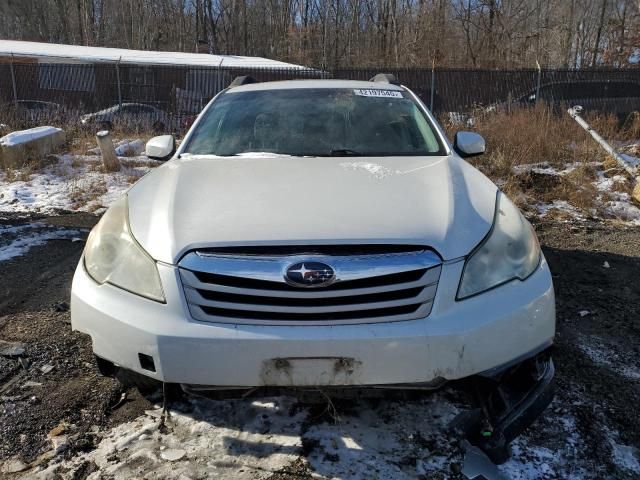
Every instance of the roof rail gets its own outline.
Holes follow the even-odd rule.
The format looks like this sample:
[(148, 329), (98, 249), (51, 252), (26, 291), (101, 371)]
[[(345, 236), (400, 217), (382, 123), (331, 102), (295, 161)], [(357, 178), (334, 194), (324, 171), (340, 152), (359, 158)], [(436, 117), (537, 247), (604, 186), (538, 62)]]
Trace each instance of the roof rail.
[(395, 85), (400, 85), (400, 83), (395, 76), (396, 75), (385, 73), (378, 73), (368, 81), (372, 82), (387, 83)]
[(258, 83), (256, 79), (251, 76), (246, 75), (248, 76), (238, 76), (230, 83), (228, 88), (231, 88), (243, 85)]

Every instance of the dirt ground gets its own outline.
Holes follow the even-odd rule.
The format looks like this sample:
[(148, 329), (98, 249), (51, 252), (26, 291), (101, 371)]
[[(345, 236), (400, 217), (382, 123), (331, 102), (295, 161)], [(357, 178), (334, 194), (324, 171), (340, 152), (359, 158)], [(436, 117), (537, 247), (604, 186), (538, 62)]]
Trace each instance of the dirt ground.
[[(638, 478), (637, 462), (640, 445), (640, 415), (636, 412), (640, 395), (640, 242), (640, 228), (611, 224), (546, 222), (535, 225), (553, 274), (556, 291), (558, 331), (553, 354), (557, 369), (557, 396), (549, 409), (526, 434), (523, 442), (516, 445), (520, 459), (527, 458), (526, 448), (565, 449), (568, 442), (573, 442), (572, 459), (564, 455), (562, 465), (541, 474), (542, 478)], [(0, 340), (24, 343), (26, 351), (22, 365), (16, 358), (0, 357), (0, 460), (44, 466), (54, 457), (73, 458), (95, 448), (106, 431), (134, 419), (153, 407), (155, 397), (145, 398), (134, 390), (123, 392), (116, 381), (99, 376), (93, 364), (90, 339), (70, 330), (68, 303), (72, 275), (85, 243), (61, 238), (33, 248), (25, 254), (0, 263)], [(318, 442), (303, 438), (299, 459), (271, 475), (272, 480), (311, 478), (313, 456), (317, 454)], [(48, 218), (13, 218), (0, 221), (13, 225), (36, 221), (76, 229), (85, 237), (96, 217), (77, 214)], [(96, 470), (96, 463), (84, 462), (65, 472), (64, 478), (82, 479)], [(439, 473), (415, 478), (462, 478), (456, 458)], [(326, 421), (326, 415), (317, 414), (304, 424), (311, 430)], [(28, 473), (9, 473), (6, 462), (1, 478), (30, 478)], [(419, 447), (438, 448), (420, 436), (411, 440)], [(337, 405), (338, 413), (347, 414), (359, 405)], [(55, 450), (57, 437), (64, 437), (64, 446)], [(344, 478), (361, 478), (344, 472)], [(59, 435), (50, 438), (52, 430)], [(369, 478), (379, 478), (374, 472)]]

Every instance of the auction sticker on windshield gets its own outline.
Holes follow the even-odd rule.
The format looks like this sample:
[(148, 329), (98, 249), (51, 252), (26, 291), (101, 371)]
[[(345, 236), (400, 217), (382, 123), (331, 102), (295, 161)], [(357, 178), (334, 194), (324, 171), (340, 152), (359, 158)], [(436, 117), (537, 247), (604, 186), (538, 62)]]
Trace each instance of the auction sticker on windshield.
[(398, 91), (375, 89), (354, 89), (355, 95), (373, 97), (396, 98), (403, 98), (402, 93)]

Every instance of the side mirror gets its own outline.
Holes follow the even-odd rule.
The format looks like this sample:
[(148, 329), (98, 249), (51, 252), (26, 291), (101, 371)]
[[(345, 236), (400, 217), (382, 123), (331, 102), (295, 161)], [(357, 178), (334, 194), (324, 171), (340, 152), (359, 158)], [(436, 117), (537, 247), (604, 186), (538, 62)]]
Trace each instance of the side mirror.
[(145, 152), (146, 156), (154, 160), (167, 161), (175, 153), (176, 145), (173, 135), (161, 135), (163, 136), (158, 136), (151, 139), (146, 143)]
[(456, 132), (453, 149), (462, 157), (466, 158), (483, 154), (485, 153), (485, 141), (483, 137), (477, 133), (462, 131), (457, 133)]

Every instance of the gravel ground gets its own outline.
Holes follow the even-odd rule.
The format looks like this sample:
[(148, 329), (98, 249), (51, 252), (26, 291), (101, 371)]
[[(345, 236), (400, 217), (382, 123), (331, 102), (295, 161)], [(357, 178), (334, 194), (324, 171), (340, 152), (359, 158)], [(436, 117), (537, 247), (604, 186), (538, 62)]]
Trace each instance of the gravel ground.
[[(149, 431), (124, 449), (108, 450), (108, 443), (121, 441), (133, 428), (147, 429), (150, 421), (157, 421), (158, 396), (143, 397), (134, 390), (124, 392), (116, 381), (98, 376), (93, 365), (89, 338), (70, 331), (68, 301), (71, 278), (84, 244), (71, 235), (34, 246), (23, 253), (0, 263), (0, 340), (24, 343), (28, 362), (22, 365), (14, 358), (0, 357), (0, 478), (32, 478), (37, 472), (50, 478), (162, 478), (162, 447), (159, 455), (152, 454), (155, 442), (165, 441), (173, 455), (183, 445), (200, 469), (185, 470), (189, 466), (181, 461), (165, 472), (167, 477), (204, 478), (202, 471), (218, 471), (218, 478), (311, 479), (311, 474), (343, 478), (458, 478), (462, 459), (457, 443), (432, 426), (442, 424), (466, 404), (463, 398), (450, 388), (429, 397), (326, 403), (323, 406), (308, 406), (284, 397), (259, 404), (248, 400), (218, 403), (207, 400), (186, 400), (177, 405), (169, 432)], [(558, 393), (552, 405), (529, 431), (514, 443), (514, 458), (501, 468), (511, 478), (640, 478), (640, 414), (634, 413), (640, 396), (640, 363), (637, 342), (640, 327), (640, 229), (613, 224), (539, 222), (536, 226), (556, 284), (558, 331), (554, 353)], [(64, 215), (50, 218), (0, 219), (0, 249), (13, 239), (2, 228), (37, 221), (36, 231), (49, 231), (52, 227), (77, 231), (84, 237), (96, 218), (90, 215)], [(211, 425), (221, 422), (226, 434), (219, 445), (207, 445), (206, 456), (184, 445), (198, 428), (210, 431)], [(240, 443), (248, 457), (246, 469), (233, 463), (242, 454), (234, 453)], [(213, 456), (228, 455), (228, 462), (209, 463)], [(261, 416), (247, 416), (242, 412), (260, 407)], [(358, 446), (336, 445), (346, 439), (357, 439)], [(35, 469), (22, 473), (9, 473), (31, 464)], [(273, 436), (269, 450), (265, 450), (264, 435)], [(292, 433), (288, 417), (300, 419)], [(261, 458), (250, 435), (258, 435)], [(133, 452), (124, 462), (120, 450)], [(415, 418), (415, 411), (425, 412), (425, 418)], [(229, 408), (229, 418), (220, 415)]]

